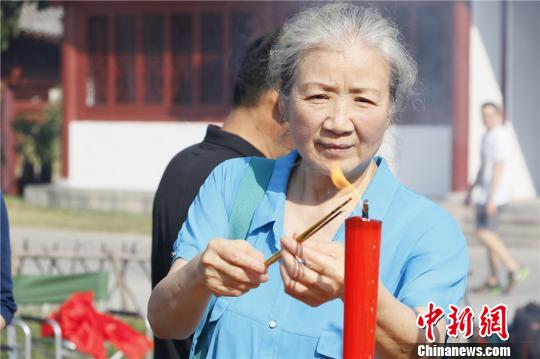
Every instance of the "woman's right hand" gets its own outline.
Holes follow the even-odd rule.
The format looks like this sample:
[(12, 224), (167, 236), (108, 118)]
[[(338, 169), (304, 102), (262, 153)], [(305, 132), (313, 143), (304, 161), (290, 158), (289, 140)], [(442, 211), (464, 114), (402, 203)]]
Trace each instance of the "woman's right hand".
[(206, 286), (210, 292), (217, 296), (239, 296), (254, 288), (258, 287), (262, 283), (268, 280), (267, 268), (264, 264), (264, 257), (261, 252), (252, 247), (246, 240), (233, 240), (217, 238), (210, 241), (207, 248), (202, 254), (199, 264), (199, 268)]

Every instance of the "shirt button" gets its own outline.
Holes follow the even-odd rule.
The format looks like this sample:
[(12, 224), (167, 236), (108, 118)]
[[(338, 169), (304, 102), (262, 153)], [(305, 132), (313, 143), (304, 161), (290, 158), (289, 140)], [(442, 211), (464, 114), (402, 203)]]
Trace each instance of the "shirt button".
[(277, 322), (275, 320), (271, 320), (269, 323), (269, 327), (270, 329), (274, 329), (277, 325)]

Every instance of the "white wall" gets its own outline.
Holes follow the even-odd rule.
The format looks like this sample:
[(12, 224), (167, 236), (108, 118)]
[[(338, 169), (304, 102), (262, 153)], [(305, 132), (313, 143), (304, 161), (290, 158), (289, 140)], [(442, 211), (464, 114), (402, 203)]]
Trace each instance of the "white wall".
[(507, 83), (507, 105), (508, 117), (512, 120), (524, 160), (536, 190), (536, 194), (540, 194), (540, 57), (540, 2), (508, 2), (508, 48), (507, 71), (508, 76)]
[[(154, 191), (168, 162), (177, 152), (190, 145), (201, 141), (205, 134), (207, 123), (188, 122), (137, 122), (115, 121), (72, 121), (69, 128), (69, 171), (68, 186), (78, 188), (136, 191)], [(387, 159), (392, 169), (399, 179), (415, 190), (428, 195), (443, 196), (450, 190), (451, 172), (451, 128), (444, 126), (401, 126), (391, 126), (379, 153)]]
[(72, 121), (69, 126), (69, 175), (67, 184), (72, 187), (99, 189), (154, 191), (168, 162), (177, 152), (190, 145), (201, 141), (205, 134), (207, 123), (189, 122), (148, 122), (114, 121)]
[(450, 126), (401, 125), (389, 127), (379, 154), (387, 159), (393, 172), (401, 182), (420, 193), (435, 197), (444, 197), (450, 192), (451, 186), (452, 146), (452, 130)]

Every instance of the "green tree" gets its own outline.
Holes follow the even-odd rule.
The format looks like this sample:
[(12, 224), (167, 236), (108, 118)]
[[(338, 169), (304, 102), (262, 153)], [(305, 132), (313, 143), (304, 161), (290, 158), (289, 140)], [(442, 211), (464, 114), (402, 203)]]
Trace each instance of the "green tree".
[(44, 117), (43, 121), (37, 121), (28, 119), (24, 115), (17, 118), (12, 122), (12, 127), (16, 134), (17, 140), (16, 151), (21, 155), (26, 166), (31, 167), (31, 173), (35, 173), (37, 169), (39, 169), (41, 181), (49, 182), (52, 174), (53, 166), (60, 163), (60, 142), (62, 115), (62, 107), (61, 102), (50, 104), (44, 108)]
[(6, 51), (9, 47), (10, 41), (17, 36), (16, 29), (22, 7), (27, 3), (36, 3), (39, 10), (40, 10), (48, 6), (48, 0), (28, 0), (24, 1), (4, 0), (0, 2), (0, 44), (2, 53)]

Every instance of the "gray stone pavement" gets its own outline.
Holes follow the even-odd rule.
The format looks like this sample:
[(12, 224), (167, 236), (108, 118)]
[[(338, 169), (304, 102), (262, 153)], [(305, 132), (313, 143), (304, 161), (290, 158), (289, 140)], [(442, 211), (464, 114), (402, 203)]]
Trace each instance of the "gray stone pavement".
[[(510, 294), (506, 294), (496, 295), (488, 293), (473, 293), (470, 289), (468, 293), (468, 300), (475, 313), (479, 315), (483, 305), (493, 306), (502, 303), (508, 306), (510, 321), (518, 308), (532, 301), (540, 303), (540, 248), (537, 246), (528, 248), (510, 248), (509, 250), (512, 256), (517, 260), (520, 265), (529, 269), (529, 275), (526, 280), (518, 284)], [(486, 252), (484, 248), (478, 245), (474, 245), (469, 247), (470, 265), (472, 273), (469, 279), (469, 288), (476, 288), (482, 285), (485, 281), (488, 275), (488, 262)], [(506, 283), (506, 271), (501, 268), (499, 272), (499, 276), (502, 283)]]
[[(59, 249), (72, 249), (76, 240), (84, 244), (84, 250), (89, 253), (99, 251), (102, 244), (106, 244), (109, 248), (122, 252), (122, 246), (136, 244), (139, 253), (144, 254), (150, 259), (151, 247), (150, 235), (100, 233), (34, 229), (11, 227), (12, 245), (16, 254), (20, 251), (25, 238), (31, 242), (32, 248), (40, 249), (44, 246), (51, 247), (53, 243), (58, 243)], [(522, 247), (510, 249), (511, 254), (524, 266), (529, 268), (530, 274), (526, 281), (519, 284), (511, 294), (495, 296), (488, 293), (481, 294), (475, 293), (469, 293), (469, 301), (475, 312), (479, 314), (483, 304), (492, 306), (501, 303), (507, 304), (509, 308), (509, 314), (511, 318), (517, 308), (531, 301), (540, 301), (540, 238), (537, 246)], [(150, 279), (136, 266), (129, 266), (127, 270), (127, 279), (128, 285), (135, 294), (140, 307), (145, 313), (147, 303), (150, 293)], [(483, 247), (473, 244), (469, 250), (472, 274), (469, 280), (469, 287), (475, 287), (481, 284), (486, 278), (488, 269), (487, 258)], [(112, 298), (111, 307), (117, 307), (119, 303), (119, 298)], [(24, 272), (38, 270), (29, 263)], [(60, 264), (67, 269), (70, 264), (66, 261)], [(501, 279), (505, 279), (505, 272), (501, 270)]]

